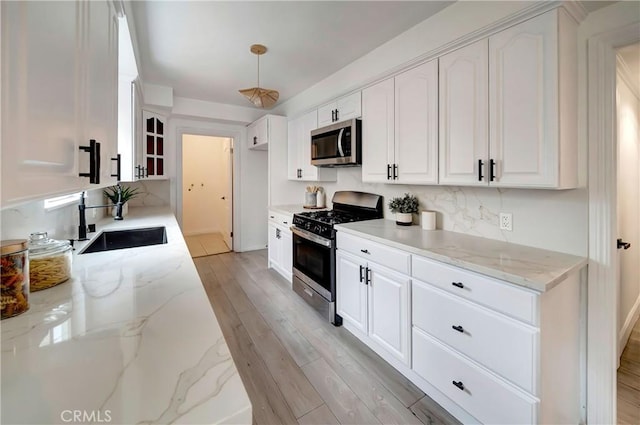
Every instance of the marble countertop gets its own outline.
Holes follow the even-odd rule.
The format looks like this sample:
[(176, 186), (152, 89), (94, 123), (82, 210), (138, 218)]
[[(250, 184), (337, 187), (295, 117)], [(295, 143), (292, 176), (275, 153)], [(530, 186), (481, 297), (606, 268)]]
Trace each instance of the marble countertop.
[(182, 423), (202, 424), (229, 423), (251, 423), (252, 407), (200, 279), (173, 214), (165, 207), (133, 207), (122, 222), (106, 219), (98, 223), (97, 231), (165, 225), (168, 244), (77, 255), (86, 242), (77, 244), (73, 259), (72, 279), (53, 288), (30, 294), (30, 311), (1, 322), (2, 376), (1, 423), (26, 424), (96, 422), (120, 424)]
[(325, 210), (329, 208), (315, 209), (308, 209), (304, 208), (302, 204), (292, 204), (290, 205), (273, 205), (268, 208), (271, 212), (272, 211), (285, 214), (289, 214), (294, 215), (292, 214), (308, 211), (312, 211)]
[(586, 265), (588, 260), (582, 257), (458, 233), (443, 230), (427, 231), (418, 226), (397, 226), (393, 220), (379, 219), (338, 225), (334, 226), (337, 230), (358, 236), (419, 255), (486, 275), (541, 292), (549, 290), (562, 281), (570, 274)]

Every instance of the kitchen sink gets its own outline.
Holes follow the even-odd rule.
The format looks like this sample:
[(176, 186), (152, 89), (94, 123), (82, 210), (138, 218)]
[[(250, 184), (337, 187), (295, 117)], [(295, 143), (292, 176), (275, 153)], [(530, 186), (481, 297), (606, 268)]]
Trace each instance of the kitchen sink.
[(79, 253), (82, 254), (130, 248), (162, 244), (167, 244), (166, 228), (163, 226), (159, 227), (153, 227), (124, 230), (104, 231), (97, 236), (87, 247)]

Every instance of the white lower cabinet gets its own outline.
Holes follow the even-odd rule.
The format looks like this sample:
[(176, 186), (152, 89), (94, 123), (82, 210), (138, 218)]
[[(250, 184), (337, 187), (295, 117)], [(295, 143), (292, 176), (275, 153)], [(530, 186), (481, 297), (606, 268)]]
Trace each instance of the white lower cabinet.
[(380, 265), (341, 250), (338, 244), (338, 250), (336, 255), (337, 271), (336, 292), (337, 312), (343, 319), (345, 327), (361, 332), (361, 336), (366, 336), (366, 342), (373, 342), (375, 348), (379, 347), (405, 365), (410, 365), (410, 278)]
[(291, 283), (292, 279), (292, 265), (293, 261), (292, 250), (292, 233), (290, 229), (291, 222), (291, 217), (287, 215), (276, 213), (269, 211), (268, 240), (268, 267), (275, 270)]
[(343, 319), (344, 326), (449, 411), (458, 415), (460, 420), (496, 424), (578, 423), (582, 420), (580, 396), (584, 383), (581, 368), (580, 273), (573, 273), (552, 289), (542, 293), (437, 261), (355, 235), (337, 231), (337, 312)]

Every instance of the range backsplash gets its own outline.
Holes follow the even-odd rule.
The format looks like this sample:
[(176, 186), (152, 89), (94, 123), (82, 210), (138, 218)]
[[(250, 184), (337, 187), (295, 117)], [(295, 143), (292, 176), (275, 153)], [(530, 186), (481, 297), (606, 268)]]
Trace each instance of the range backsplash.
[[(587, 255), (588, 201), (587, 196), (588, 192), (585, 188), (561, 191), (532, 189), (507, 189), (442, 186), (375, 184), (361, 182), (361, 168), (347, 168), (338, 170), (338, 182), (315, 182), (326, 189), (328, 204), (335, 190), (356, 190), (384, 195), (385, 218), (390, 219), (394, 217), (388, 208), (389, 198), (409, 192), (418, 197), (421, 210), (432, 210), (437, 212), (437, 228), (530, 246), (564, 252), (576, 255)], [(303, 182), (288, 182), (281, 191), (276, 187), (271, 188), (273, 205), (282, 204), (303, 203), (305, 186), (315, 183)], [(499, 230), (498, 219), (500, 212), (513, 213), (513, 232)], [(419, 223), (419, 216), (414, 218), (414, 223)]]

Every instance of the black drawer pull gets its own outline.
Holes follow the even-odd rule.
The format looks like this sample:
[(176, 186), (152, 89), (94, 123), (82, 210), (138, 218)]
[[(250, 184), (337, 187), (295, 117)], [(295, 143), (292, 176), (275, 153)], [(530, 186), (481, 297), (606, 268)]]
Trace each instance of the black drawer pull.
[(387, 180), (391, 180), (391, 164), (387, 164)]
[(364, 278), (363, 274), (364, 268), (361, 264), (359, 267), (359, 281), (362, 282), (363, 282)]
[(458, 388), (458, 389), (463, 390), (465, 389), (464, 384), (460, 381), (452, 381), (452, 384)]
[(452, 325), (452, 329), (453, 329), (461, 333), (464, 333), (464, 328), (461, 326), (459, 325), (455, 326), (457, 325)]
[(490, 181), (494, 181), (496, 177), (495, 172), (495, 168), (496, 162), (492, 159), (490, 159)]
[(362, 249), (360, 250), (362, 253), (369, 254), (371, 253), (366, 249)]
[(482, 174), (483, 161), (480, 159), (478, 159), (478, 181), (483, 181), (481, 180), (485, 177)]
[(456, 287), (461, 288), (461, 289), (465, 287), (464, 286), (463, 283), (459, 282), (452, 282), (452, 285)]

